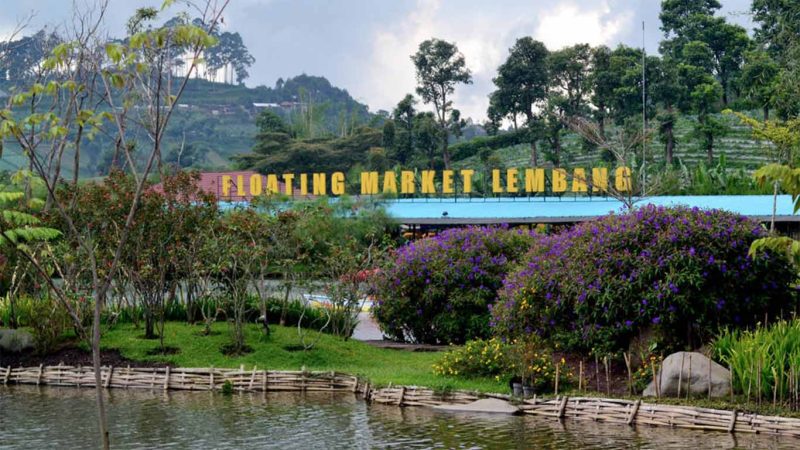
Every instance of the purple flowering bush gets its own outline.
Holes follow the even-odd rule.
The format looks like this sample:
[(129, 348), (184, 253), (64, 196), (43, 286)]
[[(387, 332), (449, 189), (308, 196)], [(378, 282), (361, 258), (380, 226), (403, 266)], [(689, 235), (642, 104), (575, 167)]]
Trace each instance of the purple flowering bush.
[(754, 260), (747, 256), (750, 242), (766, 234), (757, 222), (725, 211), (657, 207), (649, 205), (623, 215), (610, 215), (595, 221), (583, 223), (561, 233), (543, 238), (507, 277), (492, 310), (491, 324), (498, 335), (511, 338), (534, 333), (570, 350), (606, 352), (626, 350), (632, 338), (644, 331), (653, 331), (666, 346), (675, 347), (702, 342), (722, 326), (742, 327), (754, 324), (766, 314), (773, 316), (796, 309), (796, 297), (792, 285), (797, 275), (784, 258), (767, 254)]
[(530, 232), (499, 227), (469, 227), (444, 231), (435, 237), (418, 240), (398, 249), (384, 265), (375, 281), (376, 301), (371, 311), (384, 333), (394, 339), (421, 343), (436, 344), (448, 343), (461, 344), (470, 339), (483, 338), (490, 336), (488, 305), (493, 302), (507, 272), (521, 256), (530, 249), (537, 236)]

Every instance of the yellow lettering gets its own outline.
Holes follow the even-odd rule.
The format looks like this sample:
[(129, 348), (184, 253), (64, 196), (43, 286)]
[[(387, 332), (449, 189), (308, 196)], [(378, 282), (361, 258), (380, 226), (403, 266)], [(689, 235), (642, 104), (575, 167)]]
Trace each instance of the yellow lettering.
[(442, 173), (442, 194), (450, 194), (454, 193), (454, 180), (453, 182), (454, 170), (444, 170)]
[(253, 174), (250, 178), (249, 183), (249, 191), (251, 196), (258, 196), (262, 194), (262, 179), (261, 175), (257, 174)]
[(244, 182), (244, 176), (242, 175), (237, 175), (237, 196), (242, 197), (246, 196), (245, 195)]
[(401, 171), (401, 194), (415, 194), (415, 176), (414, 172), (410, 171)]
[(275, 174), (271, 174), (267, 176), (267, 193), (271, 195), (277, 194), (279, 193), (278, 180), (277, 176)]
[(304, 173), (300, 175), (300, 193), (303, 197), (308, 195), (308, 178), (307, 174)]
[(544, 169), (538, 168), (534, 169), (525, 169), (525, 191), (530, 193), (531, 192), (544, 192), (544, 188), (545, 176)]
[(292, 174), (284, 174), (283, 177), (284, 182), (285, 186), (285, 194), (289, 196), (293, 195), (293, 181), (296, 175)]
[(386, 171), (384, 175), (383, 184), (383, 194), (390, 193), (397, 194), (397, 180), (396, 175), (394, 171)]
[(567, 174), (565, 169), (560, 168), (552, 169), (552, 191), (558, 193), (565, 192), (567, 189)]
[(518, 175), (519, 171), (515, 168), (507, 169), (506, 178), (507, 192), (514, 193), (518, 192)]
[(379, 175), (378, 172), (361, 172), (361, 195), (367, 195), (378, 194)]
[(622, 192), (626, 192), (630, 191), (631, 187), (631, 172), (630, 168), (622, 166), (624, 167), (618, 167), (615, 171), (615, 187), (617, 191)]
[(313, 191), (313, 195), (325, 196), (327, 191), (327, 187), (326, 174), (324, 173), (313, 173), (312, 177)]
[(585, 169), (581, 168), (575, 168), (573, 171), (572, 192), (587, 192), (587, 181)]
[(467, 194), (471, 193), (472, 189), (472, 177), (474, 174), (474, 170), (468, 169), (464, 169), (460, 171), (462, 177), (463, 185), (463, 194)]
[(340, 172), (334, 172), (331, 177), (331, 191), (333, 195), (344, 195), (345, 191), (345, 177), (344, 173)]
[(230, 175), (222, 175), (221, 180), (221, 185), (222, 197), (229, 197), (230, 195), (230, 190), (232, 182), (232, 179)]
[(423, 170), (421, 173), (421, 193), (426, 194), (431, 194), (436, 193), (434, 181), (435, 171), (431, 170)]
[(592, 192), (603, 192), (607, 191), (608, 185), (608, 168), (592, 168)]
[(492, 172), (492, 192), (495, 193), (502, 193), (503, 189), (500, 182), (500, 170), (498, 169), (493, 169)]

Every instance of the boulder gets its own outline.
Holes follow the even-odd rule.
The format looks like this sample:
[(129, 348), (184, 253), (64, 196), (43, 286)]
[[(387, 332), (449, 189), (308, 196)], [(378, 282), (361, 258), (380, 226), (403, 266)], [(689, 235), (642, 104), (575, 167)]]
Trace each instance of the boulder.
[(7, 352), (16, 353), (28, 350), (33, 349), (34, 345), (33, 337), (29, 332), (22, 330), (0, 329), (0, 352)]
[(455, 405), (440, 405), (434, 406), (434, 409), (458, 412), (485, 413), (502, 414), (515, 414), (519, 412), (519, 408), (504, 400), (493, 398), (484, 398), (467, 404)]
[[(711, 397), (723, 397), (730, 394), (731, 375), (729, 370), (713, 361), (701, 353), (693, 352), (677, 352), (665, 358), (658, 373), (659, 381), (660, 395), (666, 397), (674, 397), (678, 395), (678, 384), (681, 383), (680, 395), (685, 395), (688, 389), (691, 394), (702, 395), (708, 395), (710, 376)], [(656, 396), (655, 384), (651, 381), (643, 392), (643, 396)]]

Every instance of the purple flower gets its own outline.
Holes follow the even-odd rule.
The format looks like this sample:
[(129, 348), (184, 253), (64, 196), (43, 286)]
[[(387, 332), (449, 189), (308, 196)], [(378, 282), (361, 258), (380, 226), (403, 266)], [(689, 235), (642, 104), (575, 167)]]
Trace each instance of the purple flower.
[(661, 320), (660, 316), (657, 316), (653, 318), (652, 321), (653, 324), (659, 324)]

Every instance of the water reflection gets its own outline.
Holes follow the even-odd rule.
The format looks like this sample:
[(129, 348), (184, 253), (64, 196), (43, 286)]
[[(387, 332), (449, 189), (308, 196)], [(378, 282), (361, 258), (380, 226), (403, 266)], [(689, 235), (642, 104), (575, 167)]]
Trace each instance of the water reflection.
[[(800, 443), (796, 439), (749, 435), (731, 435), (715, 432), (699, 432), (648, 427), (630, 428), (623, 426), (574, 421), (561, 422), (542, 418), (452, 414), (420, 408), (401, 408), (379, 405), (368, 405), (353, 395), (321, 393), (264, 393), (224, 396), (218, 393), (112, 390), (108, 392), (112, 443), (114, 448), (138, 449), (161, 448), (279, 448), (283, 449), (334, 448), (581, 448), (596, 449), (639, 448), (666, 449), (797, 448)], [(93, 448), (96, 440), (93, 391), (85, 389), (17, 386), (0, 389), (0, 449), (69, 448)]]

